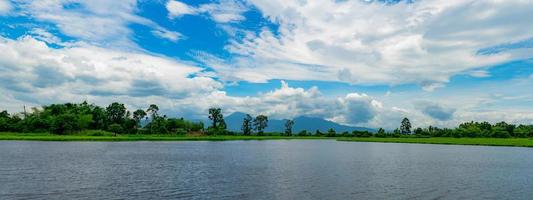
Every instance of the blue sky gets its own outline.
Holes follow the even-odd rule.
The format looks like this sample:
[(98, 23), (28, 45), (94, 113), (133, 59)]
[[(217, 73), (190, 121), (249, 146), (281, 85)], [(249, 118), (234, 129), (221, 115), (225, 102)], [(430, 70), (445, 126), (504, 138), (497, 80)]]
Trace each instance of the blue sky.
[(210, 106), (221, 106), (227, 114), (236, 111), (268, 115), (274, 118), (291, 118), (302, 115), (319, 117), (349, 125), (394, 128), (403, 117), (409, 117), (415, 126), (453, 126), (469, 120), (506, 121), (517, 123), (533, 123), (533, 14), (533, 3), (529, 1), (422, 0), (418, 1), (319, 0), (313, 1), (289, 0), (166, 0), (150, 1), (138, 0), (109, 1), (55, 0), (31, 1), (0, 0), (0, 88), (0, 108), (16, 112), (24, 105), (35, 106), (52, 103), (87, 100), (103, 106), (115, 101), (125, 102), (130, 109), (143, 108), (152, 103), (158, 104), (167, 115), (202, 119)]

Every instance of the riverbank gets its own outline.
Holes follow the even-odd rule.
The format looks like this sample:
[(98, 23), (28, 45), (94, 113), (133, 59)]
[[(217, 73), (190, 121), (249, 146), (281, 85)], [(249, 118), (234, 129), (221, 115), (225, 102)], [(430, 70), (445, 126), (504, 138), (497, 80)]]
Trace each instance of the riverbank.
[(460, 145), (470, 145), (493, 146), (504, 146), (527, 147), (533, 147), (533, 139), (527, 138), (451, 138), (445, 137), (423, 138), (414, 138), (416, 137), (408, 138), (385, 138), (370, 137), (366, 138), (339, 138), (338, 141), (359, 142), (370, 142), (393, 143), (410, 143), (433, 144), (437, 144)]

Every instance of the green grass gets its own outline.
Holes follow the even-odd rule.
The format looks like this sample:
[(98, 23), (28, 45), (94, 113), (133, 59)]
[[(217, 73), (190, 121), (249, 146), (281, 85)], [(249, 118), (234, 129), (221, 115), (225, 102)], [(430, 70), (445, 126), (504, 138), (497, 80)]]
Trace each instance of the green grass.
[(501, 138), (449, 138), (445, 137), (425, 138), (408, 137), (404, 138), (378, 138), (374, 137), (362, 138), (353, 137), (355, 138), (339, 137), (335, 138), (306, 136), (307, 137), (295, 136), (290, 137), (284, 136), (188, 136), (166, 135), (119, 135), (114, 137), (112, 133), (101, 131), (87, 131), (72, 135), (56, 135), (48, 133), (10, 133), (0, 132), (0, 140), (23, 140), (46, 141), (217, 141), (240, 140), (273, 140), (296, 139), (335, 139), (339, 141), (360, 142), (374, 142), (397, 143), (412, 143), (435, 144), (466, 145), (501, 146), (533, 147), (533, 139), (525, 138), (509, 138), (505, 139)]
[(339, 141), (362, 142), (372, 142), (395, 143), (411, 143), (434, 144), (438, 144), (461, 145), (471, 145), (494, 146), (506, 146), (529, 147), (533, 147), (533, 139), (525, 138), (451, 138), (445, 137), (423, 138), (414, 138), (416, 137), (408, 138), (382, 138), (371, 137), (367, 138), (340, 138)]

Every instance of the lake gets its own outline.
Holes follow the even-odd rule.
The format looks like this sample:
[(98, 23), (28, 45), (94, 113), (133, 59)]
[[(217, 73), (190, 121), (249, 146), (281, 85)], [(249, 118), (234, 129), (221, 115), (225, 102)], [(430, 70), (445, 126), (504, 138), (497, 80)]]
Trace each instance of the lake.
[(531, 199), (533, 195), (533, 148), (408, 144), (341, 142), (330, 140), (273, 140), (267, 141), (183, 142), (56, 142), (0, 141), (0, 199), (193, 199)]

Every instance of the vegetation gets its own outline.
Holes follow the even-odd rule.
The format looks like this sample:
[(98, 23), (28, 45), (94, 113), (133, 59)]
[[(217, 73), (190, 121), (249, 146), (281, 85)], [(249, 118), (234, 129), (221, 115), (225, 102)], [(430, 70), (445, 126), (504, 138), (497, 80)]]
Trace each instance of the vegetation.
[[(407, 117), (400, 122), (400, 127), (390, 132), (380, 127), (375, 133), (367, 131), (357, 131), (337, 133), (334, 129), (329, 129), (325, 134), (318, 130), (311, 132), (304, 130), (293, 135), (294, 120), (286, 120), (284, 133), (266, 133), (265, 129), (268, 124), (268, 117), (264, 115), (252, 116), (246, 115), (243, 120), (241, 132), (228, 131), (221, 108), (209, 108), (208, 117), (212, 122), (206, 130), (202, 122), (193, 122), (180, 118), (170, 118), (159, 113), (159, 107), (153, 103), (146, 110), (140, 109), (130, 112), (125, 105), (117, 102), (112, 103), (105, 108), (85, 102), (79, 104), (71, 103), (46, 105), (41, 108), (34, 108), (29, 112), (11, 114), (6, 111), (0, 112), (0, 132), (10, 132), (1, 134), (0, 139), (26, 139), (30, 137), (44, 139), (57, 139), (62, 136), (65, 140), (141, 140), (159, 140), (153, 137), (161, 137), (161, 140), (210, 140), (214, 138), (235, 139), (257, 139), (262, 136), (266, 139), (342, 137), (342, 140), (359, 141), (408, 142), (430, 143), (477, 144), (497, 145), (506, 143), (494, 138), (515, 138), (502, 141), (513, 141), (511, 145), (514, 145), (514, 141), (520, 141), (520, 146), (529, 145), (533, 140), (519, 138), (533, 137), (533, 125), (516, 125), (503, 122), (492, 124), (488, 122), (465, 122), (454, 128), (439, 128), (434, 126), (414, 128)], [(111, 137), (116, 137), (121, 139), (108, 139)], [(465, 138), (465, 140), (459, 140), (455, 138)], [(103, 137), (97, 139), (93, 137)]]
[[(145, 111), (140, 109), (135, 111), (132, 116), (124, 105), (116, 102), (111, 104), (105, 108), (84, 102), (80, 104), (69, 103), (61, 104), (53, 104), (48, 106), (44, 106), (40, 109), (34, 108), (31, 113), (10, 114), (6, 111), (0, 112), (0, 132), (13, 132), (36, 133), (49, 132), (58, 135), (70, 135), (77, 134), (85, 130), (95, 130), (108, 131), (115, 134), (172, 134), (203, 131), (204, 127), (203, 123), (190, 122), (181, 118), (168, 118), (164, 115), (160, 117), (157, 105), (152, 105)], [(141, 121), (143, 120), (148, 123), (141, 127)], [(151, 118), (146, 117), (148, 112)]]
[(249, 136), (250, 135), (251, 135), (253, 129), (252, 126), (252, 117), (248, 114), (246, 114), (245, 119), (244, 117), (242, 127), (241, 129), (243, 133), (243, 135)]
[(268, 117), (264, 115), (258, 115), (253, 121), (254, 128), (257, 132), (257, 135), (262, 136), (260, 135), (264, 135), (264, 129), (267, 127), (268, 123)]
[(285, 123), (285, 132), (284, 130), (285, 136), (292, 136), (292, 128), (294, 124), (294, 121), (292, 120), (287, 120)]

